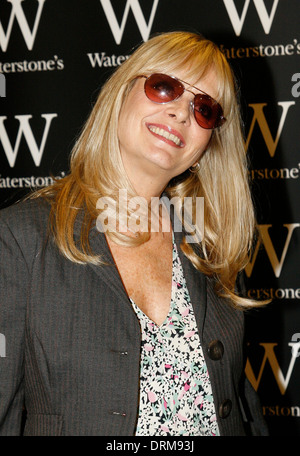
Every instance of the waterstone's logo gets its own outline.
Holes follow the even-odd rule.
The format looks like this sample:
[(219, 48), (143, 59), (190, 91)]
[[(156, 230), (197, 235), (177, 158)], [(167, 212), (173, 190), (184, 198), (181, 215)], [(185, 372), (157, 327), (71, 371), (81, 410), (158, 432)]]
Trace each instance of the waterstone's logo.
[(258, 125), (261, 133), (265, 142), (267, 149), (269, 153), (270, 157), (274, 157), (287, 117), (290, 108), (295, 105), (295, 101), (281, 101), (276, 104), (282, 109), (280, 118), (275, 138), (272, 136), (270, 127), (268, 122), (264, 113), (264, 108), (269, 106), (267, 103), (253, 103), (248, 105), (253, 111), (253, 115), (245, 145), (248, 150), (251, 139), (253, 135), (254, 128), (256, 124)]
[[(286, 373), (283, 372), (276, 354), (275, 350), (279, 343), (260, 343), (259, 345), (263, 348), (264, 352), (261, 362), (259, 370), (256, 376), (248, 357), (245, 372), (249, 380), (256, 391), (258, 391), (259, 387), (262, 382), (263, 374), (265, 369), (270, 372), (270, 368), (276, 383), (282, 396), (286, 394), (287, 389), (294, 371), (296, 361), (300, 354), (300, 333), (296, 333), (292, 335), (291, 342), (287, 344), (291, 350), (291, 355), (289, 364)], [(299, 405), (269, 405), (262, 405), (263, 414), (268, 417), (280, 416), (281, 417), (300, 417), (300, 409)], [(257, 353), (254, 357), (257, 358)]]
[(257, 376), (255, 376), (254, 371), (248, 357), (245, 368), (245, 372), (249, 380), (256, 391), (257, 391), (261, 382), (262, 378), (267, 362), (272, 370), (273, 374), (281, 395), (285, 394), (289, 384), (295, 365), (296, 360), (300, 355), (300, 333), (296, 333), (292, 335), (291, 342), (287, 343), (291, 351), (291, 356), (289, 365), (285, 376), (283, 373), (276, 355), (274, 349), (279, 343), (260, 343), (259, 345), (263, 347), (264, 353), (261, 363), (259, 371)]
[(123, 35), (130, 9), (131, 9), (139, 29), (141, 35), (143, 40), (147, 41), (149, 37), (154, 19), (158, 4), (159, 0), (154, 0), (153, 3), (149, 19), (147, 23), (140, 5), (139, 0), (127, 0), (121, 23), (119, 26), (119, 24), (114, 10), (110, 0), (100, 0), (103, 9), (105, 14), (116, 43), (118, 45), (121, 43)]
[[(247, 14), (250, 3), (250, 0), (245, 0), (243, 8), (240, 17), (237, 10), (236, 5), (234, 0), (222, 0), (225, 6), (232, 25), (236, 35), (238, 36), (241, 34), (242, 30)], [(273, 23), (274, 17), (280, 0), (274, 0), (272, 6), (270, 13), (268, 13), (265, 3), (265, 0), (252, 0), (255, 7), (261, 23), (265, 34), (269, 34)]]
[(57, 113), (49, 113), (47, 114), (41, 114), (41, 118), (45, 120), (45, 124), (41, 141), (39, 146), (29, 121), (31, 120), (33, 116), (29, 114), (23, 115), (17, 115), (13, 117), (19, 122), (19, 126), (15, 142), (14, 146), (9, 137), (4, 123), (8, 118), (5, 116), (0, 116), (0, 142), (10, 167), (14, 168), (22, 138), (24, 137), (33, 160), (36, 167), (39, 167), (42, 159), (48, 136), (52, 120), (57, 117)]
[(295, 230), (300, 227), (300, 223), (290, 223), (288, 224), (283, 224), (282, 227), (285, 232), (285, 237), (283, 249), (280, 257), (277, 256), (278, 248), (274, 249), (274, 242), (271, 237), (269, 231), (273, 226), (270, 224), (261, 224), (257, 226), (258, 231), (258, 235), (257, 239), (256, 244), (253, 251), (245, 270), (247, 277), (251, 277), (253, 270), (255, 264), (257, 259), (258, 254), (263, 251), (262, 247), (263, 247), (267, 255), (274, 273), (275, 277), (279, 278), (284, 264), (289, 246), (291, 242), (292, 237)]
[(158, 197), (152, 197), (149, 204), (146, 198), (135, 196), (128, 199), (127, 189), (120, 189), (117, 202), (113, 197), (105, 196), (98, 199), (96, 207), (100, 212), (97, 218), (96, 224), (97, 228), (100, 232), (116, 232), (132, 234), (136, 236), (140, 233), (151, 232), (171, 232), (170, 217), (171, 211), (174, 211), (173, 226), (173, 232), (183, 232), (188, 243), (199, 243), (203, 239), (204, 229), (204, 197), (186, 197), (182, 200), (178, 197), (174, 197), (170, 199), (166, 196)]
[(6, 33), (0, 20), (0, 45), (2, 52), (6, 52), (9, 42), (15, 20), (17, 21), (27, 47), (30, 52), (33, 48), (44, 4), (46, 0), (37, 0), (38, 4), (32, 31), (30, 30), (27, 19), (24, 13), (22, 5), (23, 0), (7, 0), (7, 3), (11, 3), (12, 6), (9, 20)]

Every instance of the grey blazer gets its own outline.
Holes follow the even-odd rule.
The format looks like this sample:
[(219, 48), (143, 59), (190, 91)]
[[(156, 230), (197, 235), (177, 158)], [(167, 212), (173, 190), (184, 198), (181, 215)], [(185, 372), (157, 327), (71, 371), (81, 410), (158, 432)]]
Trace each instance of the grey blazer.
[[(0, 360), (0, 435), (20, 435), (22, 411), (24, 405), (27, 412), (24, 435), (82, 435), (127, 436), (134, 435), (138, 411), (140, 355), (140, 327), (112, 258), (104, 236), (95, 229), (91, 229), (90, 240), (93, 251), (102, 255), (108, 263), (104, 266), (74, 264), (62, 256), (47, 233), (49, 208), (46, 203), (36, 200), (24, 202), (0, 211), (0, 332), (5, 343)], [(249, 429), (254, 435), (266, 435), (267, 433), (257, 396), (244, 374), (243, 339), (244, 316), (242, 312), (234, 309), (215, 295), (210, 280), (196, 270), (179, 249), (182, 263), (210, 376), (220, 432), (224, 436), (245, 436)], [(178, 246), (181, 233), (175, 233)]]

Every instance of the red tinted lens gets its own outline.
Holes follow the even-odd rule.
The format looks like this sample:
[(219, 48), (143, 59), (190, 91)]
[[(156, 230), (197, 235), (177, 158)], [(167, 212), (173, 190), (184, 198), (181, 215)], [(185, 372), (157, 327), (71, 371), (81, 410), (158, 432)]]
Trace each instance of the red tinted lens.
[(203, 128), (210, 129), (215, 128), (219, 126), (223, 123), (223, 112), (221, 106), (213, 99), (209, 95), (201, 94), (196, 94), (194, 101), (194, 112), (195, 118), (198, 124)]
[(144, 87), (145, 93), (148, 98), (152, 101), (158, 103), (166, 103), (174, 100), (180, 97), (184, 92), (184, 87), (181, 82), (167, 75), (161, 74), (153, 74), (146, 79)]

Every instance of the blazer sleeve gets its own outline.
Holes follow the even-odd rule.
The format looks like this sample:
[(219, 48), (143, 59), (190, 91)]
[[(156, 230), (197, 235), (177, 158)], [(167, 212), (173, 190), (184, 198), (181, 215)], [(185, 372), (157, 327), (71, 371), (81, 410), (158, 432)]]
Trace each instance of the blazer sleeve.
[[(29, 281), (29, 271), (19, 243), (16, 237), (6, 222), (6, 209), (0, 213), (0, 435), (20, 435), (21, 431), (22, 414), (24, 395), (24, 337), (26, 302), (26, 292)], [(20, 219), (19, 226), (22, 221)]]

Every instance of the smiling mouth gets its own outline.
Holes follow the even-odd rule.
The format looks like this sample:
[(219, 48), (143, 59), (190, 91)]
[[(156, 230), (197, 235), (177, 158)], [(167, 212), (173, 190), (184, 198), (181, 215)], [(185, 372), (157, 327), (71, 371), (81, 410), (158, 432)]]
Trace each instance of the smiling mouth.
[(169, 141), (173, 142), (176, 146), (181, 147), (184, 145), (179, 137), (167, 131), (166, 130), (153, 125), (150, 125), (149, 124), (148, 129), (156, 135), (157, 135)]

